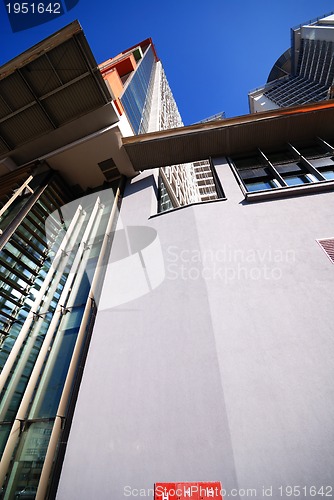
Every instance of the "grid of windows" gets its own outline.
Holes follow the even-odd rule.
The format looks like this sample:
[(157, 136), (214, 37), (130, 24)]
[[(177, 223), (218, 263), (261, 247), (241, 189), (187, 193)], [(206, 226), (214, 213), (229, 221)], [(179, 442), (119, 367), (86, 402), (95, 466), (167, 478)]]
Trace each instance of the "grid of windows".
[(173, 204), (167, 191), (166, 186), (161, 177), (160, 175), (159, 178), (159, 186), (158, 207), (158, 212), (164, 212), (173, 209)]
[[(0, 218), (1, 238), (5, 237), (16, 217), (22, 220), (12, 228), (12, 233), (2, 245), (1, 255), (0, 276), (0, 363), (1, 370), (5, 359), (6, 346), (11, 343), (13, 333), (17, 329), (18, 325), (30, 307), (35, 290), (39, 289), (43, 280), (48, 267), (47, 256), (48, 250), (56, 240), (61, 228), (59, 222), (54, 219), (50, 219), (50, 230), (47, 238), (45, 234), (45, 220), (47, 216), (58, 208), (61, 201), (65, 203), (69, 199), (63, 186), (59, 184), (59, 178), (54, 178), (29, 210), (25, 214), (25, 208), (32, 196), (31, 192), (23, 192), (21, 196), (16, 198)], [(33, 189), (38, 186), (45, 174), (35, 176), (29, 186)]]
[(230, 159), (233, 166), (244, 187), (246, 192), (258, 192), (278, 189), (279, 188), (290, 188), (317, 183), (323, 183), (334, 179), (334, 148), (327, 142), (318, 137), (312, 144), (302, 145), (297, 145), (287, 144), (275, 151), (263, 151), (260, 149), (247, 155), (240, 157), (233, 157)]
[[(190, 204), (217, 200), (225, 197), (224, 193), (216, 174), (215, 170), (211, 168), (211, 162), (208, 160), (203, 160), (190, 164), (183, 164), (163, 167), (159, 169), (159, 183), (158, 212), (164, 212), (176, 208), (189, 205)], [(193, 193), (191, 188), (197, 184), (197, 191)]]

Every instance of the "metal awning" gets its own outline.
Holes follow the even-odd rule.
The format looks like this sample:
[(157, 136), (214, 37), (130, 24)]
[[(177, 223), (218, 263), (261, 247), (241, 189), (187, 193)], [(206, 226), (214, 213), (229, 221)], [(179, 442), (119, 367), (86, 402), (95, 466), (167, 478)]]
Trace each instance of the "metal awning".
[(329, 141), (334, 139), (334, 101), (323, 101), (323, 102), (296, 107), (277, 109), (271, 111), (238, 117), (215, 122), (211, 122), (141, 135), (123, 138), (123, 145), (136, 171), (176, 164), (202, 160), (215, 156), (227, 156), (249, 152), (259, 147), (265, 150), (279, 147), (288, 142), (306, 141), (319, 136)]
[[(66, 124), (111, 102), (112, 98), (98, 68), (95, 60), (79, 23), (75, 21), (20, 55), (0, 68), (0, 158), (8, 155), (21, 146), (61, 127)], [(118, 118), (114, 115), (114, 122)]]

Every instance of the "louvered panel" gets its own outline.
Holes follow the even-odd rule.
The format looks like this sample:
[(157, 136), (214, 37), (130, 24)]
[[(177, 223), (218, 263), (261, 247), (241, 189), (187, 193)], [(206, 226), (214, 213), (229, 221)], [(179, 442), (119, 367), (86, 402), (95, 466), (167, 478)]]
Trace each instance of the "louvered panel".
[(334, 262), (334, 237), (332, 238), (323, 239), (317, 240), (317, 241), (328, 257), (331, 261), (333, 264)]

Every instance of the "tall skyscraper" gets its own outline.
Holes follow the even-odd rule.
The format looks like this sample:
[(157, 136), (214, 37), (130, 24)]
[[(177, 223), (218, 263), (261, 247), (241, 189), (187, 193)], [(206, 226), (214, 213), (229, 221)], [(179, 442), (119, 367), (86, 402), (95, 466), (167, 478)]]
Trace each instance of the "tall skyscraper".
[[(333, 492), (333, 378), (332, 305), (333, 271), (334, 101), (169, 129), (161, 124), (171, 119), (180, 124), (168, 86), (150, 39), (98, 66), (78, 22), (73, 23), (1, 68), (0, 85), (0, 259), (0, 442), (1, 448), (0, 483), (4, 500), (24, 498), (70, 500), (135, 497), (153, 498), (153, 483), (220, 481), (226, 491), (223, 498), (263, 497), (282, 498), (291, 496), (291, 485), (306, 498), (320, 498)], [(186, 187), (173, 187), (172, 176), (186, 176), (184, 165), (198, 164), (208, 159), (218, 198), (206, 201), (191, 201), (192, 174)]]
[(269, 75), (267, 84), (249, 93), (249, 106), (252, 113), (276, 108), (326, 100), (334, 97), (334, 13), (291, 29), (291, 47), (275, 63)]

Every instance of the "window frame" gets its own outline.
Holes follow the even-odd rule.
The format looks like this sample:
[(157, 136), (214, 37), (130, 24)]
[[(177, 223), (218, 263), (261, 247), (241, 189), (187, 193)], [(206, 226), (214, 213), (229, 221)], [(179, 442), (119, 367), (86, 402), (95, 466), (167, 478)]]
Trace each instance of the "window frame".
[[(259, 148), (239, 157), (227, 157), (228, 162), (247, 201), (263, 198), (269, 198), (279, 196), (292, 196), (309, 192), (331, 190), (334, 188), (334, 179), (326, 179), (322, 172), (330, 171), (334, 171), (334, 163), (333, 150), (328, 143), (317, 137), (320, 148), (322, 146), (323, 154), (317, 158), (305, 158), (295, 146), (289, 143), (282, 146), (282, 163), (279, 162), (279, 150), (266, 153)], [(256, 168), (265, 169), (272, 174), (266, 177), (266, 179), (254, 176), (249, 176), (247, 180), (241, 175), (242, 170), (256, 170)], [(277, 185), (269, 188), (259, 189), (251, 191), (248, 188), (250, 178), (254, 183), (264, 181)], [(238, 167), (237, 162), (244, 159), (246, 163), (248, 158), (259, 157), (259, 163), (250, 166), (243, 169)], [(289, 185), (285, 180), (293, 176), (305, 176), (307, 182)], [(318, 160), (323, 158), (328, 158), (329, 162), (329, 167), (326, 171), (326, 165), (316, 168), (312, 163), (314, 159)], [(296, 164), (295, 172), (292, 168), (291, 172), (280, 171), (280, 167), (291, 165)], [(276, 156), (275, 160), (270, 161), (271, 154)], [(291, 158), (290, 162), (287, 157)]]

